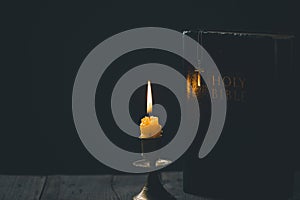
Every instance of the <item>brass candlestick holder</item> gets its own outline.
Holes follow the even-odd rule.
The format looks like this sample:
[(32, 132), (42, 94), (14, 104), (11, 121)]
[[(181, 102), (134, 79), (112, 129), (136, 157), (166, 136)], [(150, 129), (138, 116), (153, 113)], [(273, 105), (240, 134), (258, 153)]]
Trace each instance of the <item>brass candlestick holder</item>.
[[(140, 193), (133, 197), (133, 200), (175, 200), (175, 196), (174, 198), (163, 186), (161, 180), (161, 175), (159, 171), (155, 171), (153, 172), (149, 172), (148, 175), (147, 180)], [(144, 167), (148, 168), (153, 167), (159, 167), (167, 165), (171, 163), (172, 161), (164, 159), (159, 158), (159, 155), (154, 155), (150, 157), (150, 156), (145, 153), (146, 152), (151, 152), (161, 147), (162, 142), (161, 134), (159, 137), (153, 138), (141, 139), (141, 148), (142, 152), (141, 155), (143, 159), (134, 162), (133, 165), (137, 167)]]

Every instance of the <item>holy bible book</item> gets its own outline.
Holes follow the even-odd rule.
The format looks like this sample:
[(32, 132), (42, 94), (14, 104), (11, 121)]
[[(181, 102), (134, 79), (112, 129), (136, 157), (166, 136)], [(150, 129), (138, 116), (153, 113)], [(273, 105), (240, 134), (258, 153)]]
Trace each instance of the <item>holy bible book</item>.
[[(191, 37), (202, 45), (213, 59), (221, 73), (221, 77), (214, 75), (207, 80), (212, 82), (212, 91), (211, 99), (205, 82), (201, 77), (206, 71), (201, 71), (201, 55), (195, 47), (195, 59), (200, 60), (197, 72), (188, 70), (187, 75), (191, 85), (191, 92), (197, 96), (199, 102), (201, 118), (197, 135), (192, 145), (186, 153), (183, 172), (184, 188), (185, 192), (201, 196), (214, 197), (229, 199), (286, 199), (292, 194), (293, 182), (293, 133), (293, 128), (290, 114), (292, 110), (291, 100), (294, 94), (292, 85), (293, 73), (293, 35), (243, 33), (200, 31), (188, 31), (183, 34)], [(205, 158), (199, 159), (198, 154), (210, 122), (211, 102), (225, 97), (227, 98), (227, 107), (226, 120), (220, 138), (210, 153)], [(221, 84), (224, 84), (226, 92), (222, 93), (220, 89)], [(200, 75), (201, 84), (197, 83)]]

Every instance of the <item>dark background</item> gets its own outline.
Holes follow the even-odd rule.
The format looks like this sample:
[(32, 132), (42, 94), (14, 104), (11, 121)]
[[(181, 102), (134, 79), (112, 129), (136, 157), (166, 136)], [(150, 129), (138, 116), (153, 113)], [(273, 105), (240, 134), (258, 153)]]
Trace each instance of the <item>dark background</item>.
[[(95, 1), (83, 1), (79, 2), (69, 1), (26, 1), (2, 6), (1, 19), (1, 62), (2, 96), (0, 145), (0, 174), (36, 174), (77, 173), (101, 173), (112, 172), (112, 170), (104, 166), (92, 157), (81, 144), (73, 123), (71, 107), (71, 97), (73, 82), (77, 71), (82, 61), (92, 48), (112, 35), (128, 29), (146, 26), (156, 26), (170, 28), (180, 31), (188, 29), (194, 29), (276, 33), (290, 33), (295, 35), (295, 68), (299, 72), (298, 62), (299, 8), (293, 1), (247, 1), (243, 2), (231, 0), (212, 3), (202, 2), (181, 2), (157, 3), (153, 2), (137, 3), (118, 2), (110, 3)], [(290, 76), (294, 79), (294, 94), (287, 96), (295, 106), (295, 110), (298, 109), (298, 82), (296, 74)], [(299, 132), (296, 125), (297, 115), (290, 120), (295, 132)], [(294, 165), (299, 168), (299, 162)]]

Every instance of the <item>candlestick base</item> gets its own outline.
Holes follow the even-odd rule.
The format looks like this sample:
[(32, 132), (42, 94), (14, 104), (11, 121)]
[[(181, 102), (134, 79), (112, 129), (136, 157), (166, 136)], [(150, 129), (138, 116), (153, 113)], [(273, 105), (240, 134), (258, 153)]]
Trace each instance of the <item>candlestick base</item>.
[(154, 171), (156, 172), (150, 172), (148, 175), (147, 181), (145, 185), (139, 194), (133, 197), (133, 200), (176, 200), (176, 198), (171, 195), (163, 186), (160, 179), (160, 172)]

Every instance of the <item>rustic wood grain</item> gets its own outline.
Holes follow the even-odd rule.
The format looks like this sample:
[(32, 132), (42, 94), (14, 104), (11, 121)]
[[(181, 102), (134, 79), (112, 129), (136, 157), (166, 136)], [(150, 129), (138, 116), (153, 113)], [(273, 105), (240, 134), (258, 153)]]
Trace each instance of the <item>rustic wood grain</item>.
[[(131, 175), (114, 175), (80, 176), (63, 176), (63, 175), (44, 177), (46, 176), (12, 176), (0, 175), (0, 200), (129, 200), (140, 191), (146, 181), (147, 175)], [(179, 200), (211, 200), (213, 199), (194, 196), (183, 192), (182, 172), (166, 172), (162, 174), (162, 181), (165, 188), (175, 197)], [(300, 196), (299, 190), (300, 188), (300, 173), (298, 172), (295, 176), (294, 196), (293, 200), (298, 200)]]
[(42, 176), (12, 176), (0, 175), (0, 199), (3, 200), (39, 200), (42, 191), (44, 186), (46, 177)]
[(182, 172), (164, 172), (166, 173), (162, 173), (162, 179), (165, 189), (166, 189), (178, 200), (214, 200), (210, 198), (208, 198), (200, 197), (189, 194), (184, 193), (183, 190), (183, 183)]
[(99, 175), (97, 176), (49, 176), (47, 181), (45, 187), (41, 200), (118, 200), (118, 198), (112, 189), (111, 185), (112, 183), (112, 175)]
[(112, 186), (117, 195), (120, 200), (132, 200), (132, 197), (139, 193), (144, 185), (146, 181), (147, 176), (145, 175), (119, 175), (113, 177), (113, 182)]
[[(120, 200), (131, 200), (133, 196), (139, 193), (143, 186), (146, 181), (146, 175), (120, 175), (118, 176), (114, 176), (112, 185), (113, 189), (116, 193), (118, 196)], [(162, 181), (164, 186), (176, 199), (181, 200), (212, 200), (205, 198), (197, 197), (193, 195), (186, 194), (183, 192), (182, 177), (182, 173), (180, 172), (165, 172), (167, 173), (162, 173)]]
[(295, 172), (294, 181), (294, 191), (293, 200), (300, 200), (300, 171), (296, 171), (298, 172)]

